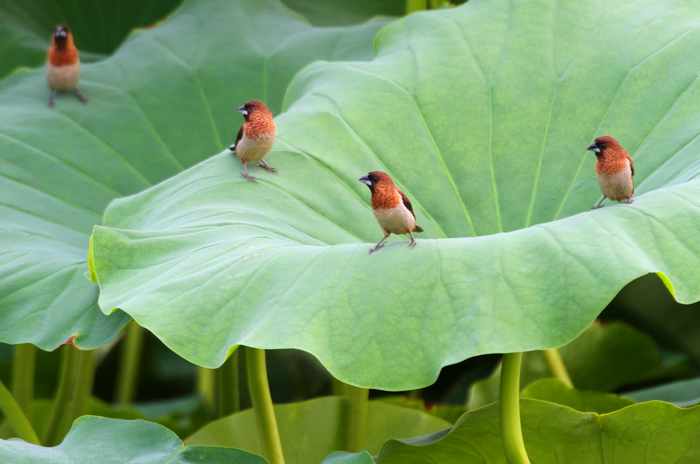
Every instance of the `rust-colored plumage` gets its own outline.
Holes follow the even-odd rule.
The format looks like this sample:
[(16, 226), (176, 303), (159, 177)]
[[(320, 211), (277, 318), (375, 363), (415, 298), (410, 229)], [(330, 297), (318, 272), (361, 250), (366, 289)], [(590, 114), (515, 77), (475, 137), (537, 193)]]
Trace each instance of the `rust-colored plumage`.
[(47, 55), (47, 82), (50, 90), (49, 103), (50, 108), (54, 105), (54, 98), (57, 92), (69, 92), (74, 93), (81, 102), (84, 103), (88, 101), (78, 88), (78, 84), (80, 72), (80, 65), (79, 52), (75, 45), (72, 33), (68, 27), (59, 24), (55, 29), (53, 33)]
[(252, 162), (256, 163), (261, 167), (271, 172), (277, 172), (264, 159), (271, 149), (274, 142), (276, 127), (272, 113), (264, 103), (258, 100), (252, 100), (239, 107), (238, 111), (243, 115), (245, 120), (239, 129), (235, 143), (228, 148), (240, 159), (243, 166), (242, 177), (252, 181), (256, 178), (248, 174), (247, 163)]
[[(594, 152), (597, 158), (595, 168), (596, 174), (604, 197), (616, 201), (630, 203), (633, 201), (634, 189), (633, 179), (634, 173), (634, 166), (633, 161), (629, 154), (615, 138), (609, 135), (605, 135), (596, 138), (593, 144), (588, 147), (588, 150)], [(602, 200), (593, 207), (601, 207)]]
[(385, 240), (392, 234), (408, 234), (410, 238), (409, 246), (414, 247), (416, 243), (412, 232), (423, 232), (422, 228), (416, 224), (416, 219), (410, 200), (402, 191), (398, 189), (389, 175), (381, 171), (373, 171), (358, 180), (367, 185), (371, 192), (371, 201), (374, 214), (385, 236), (370, 250), (370, 254), (384, 246)]

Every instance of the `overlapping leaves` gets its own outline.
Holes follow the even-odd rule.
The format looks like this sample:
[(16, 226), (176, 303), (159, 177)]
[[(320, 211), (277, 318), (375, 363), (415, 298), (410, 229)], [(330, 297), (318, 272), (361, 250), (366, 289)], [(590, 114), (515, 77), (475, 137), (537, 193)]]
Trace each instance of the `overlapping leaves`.
[[(406, 389), (431, 384), (441, 367), (480, 353), (522, 351), (563, 344), (582, 331), (625, 284), (649, 273), (659, 273), (681, 303), (700, 299), (700, 194), (698, 142), (700, 119), (696, 50), (700, 42), (698, 11), (682, 1), (622, 1), (612, 8), (603, 0), (586, 2), (475, 0), (458, 9), (413, 15), (388, 25), (377, 37), (378, 57), (369, 63), (345, 62), (315, 64), (300, 73), (285, 97), (288, 110), (278, 118), (279, 139), (269, 160), (281, 171), (254, 184), (241, 180), (236, 162), (225, 152), (154, 188), (112, 204), (94, 237), (95, 270), (101, 287), (100, 306), (106, 313), (120, 307), (190, 362), (216, 367), (236, 343), (267, 348), (295, 347), (313, 353), (339, 378), (352, 384), (389, 389)], [(413, 251), (398, 242), (369, 257), (366, 250), (380, 235), (357, 177), (373, 169), (387, 170), (410, 197), (426, 233)], [(633, 154), (637, 169), (636, 203), (587, 212), (600, 195), (586, 144), (602, 133), (614, 133)]]
[(48, 94), (42, 70), (18, 73), (0, 83), (0, 289), (0, 341), (12, 343), (29, 342), (50, 350), (74, 334), (81, 347), (94, 347), (113, 337), (128, 318), (122, 313), (107, 318), (96, 309), (97, 288), (85, 278), (88, 235), (93, 225), (100, 222), (103, 210), (112, 199), (140, 191), (192, 165), (230, 144), (241, 118), (232, 111), (238, 104), (251, 98), (263, 98), (277, 111), (291, 77), (303, 66), (316, 59), (362, 59), (372, 57), (372, 39), (382, 21), (341, 28), (316, 28), (276, 0), (231, 2), (186, 2), (172, 17), (154, 29), (138, 32), (111, 57), (96, 64), (83, 66), (81, 87), (91, 100), (85, 107), (70, 97), (59, 99), (53, 111), (46, 106)]

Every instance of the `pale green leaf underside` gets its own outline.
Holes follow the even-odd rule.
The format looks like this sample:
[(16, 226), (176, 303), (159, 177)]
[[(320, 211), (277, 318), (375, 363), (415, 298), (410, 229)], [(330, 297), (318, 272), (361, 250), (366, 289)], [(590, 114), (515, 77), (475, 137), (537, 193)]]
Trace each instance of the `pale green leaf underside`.
[[(275, 406), (275, 413), (278, 423), (286, 464), (318, 463), (332, 451), (346, 449), (345, 417), (350, 413), (347, 402), (343, 398), (335, 397), (324, 397), (307, 401)], [(441, 419), (421, 411), (388, 404), (381, 401), (371, 401), (368, 407), (367, 438), (366, 448), (371, 452), (378, 452), (382, 445), (390, 439), (411, 437), (432, 433), (449, 428), (451, 424)], [(255, 413), (251, 409), (223, 418), (206, 425), (185, 441), (191, 445), (233, 447), (257, 454), (263, 454), (263, 449), (256, 425)]]
[[(564, 344), (584, 329), (626, 283), (648, 273), (661, 272), (672, 282), (679, 302), (700, 300), (700, 181), (693, 179), (700, 170), (700, 88), (696, 79), (700, 63), (700, 12), (685, 1), (623, 1), (612, 7), (606, 2), (474, 0), (459, 8), (413, 15), (385, 26), (375, 40), (379, 56), (371, 62), (316, 63), (298, 74), (285, 97), (288, 110), (278, 117), (278, 141), (269, 161), (280, 170), (277, 176), (259, 172), (260, 183), (242, 181), (237, 161), (225, 152), (154, 188), (112, 204), (95, 233), (95, 265), (101, 289), (100, 306), (106, 312), (120, 307), (187, 360), (209, 367), (221, 364), (233, 344), (268, 348), (297, 348), (313, 353), (337, 378), (352, 384), (392, 390), (410, 389), (432, 383), (442, 366), (482, 353), (530, 350)], [(356, 179), (374, 168), (387, 170), (412, 199), (418, 221), (427, 230), (414, 250), (397, 240), (375, 255), (368, 256), (369, 245), (381, 236), (370, 210), (368, 191)], [(614, 133), (636, 158), (638, 196), (634, 204), (587, 211), (599, 197), (591, 153), (584, 150), (596, 134)]]
[[(565, 406), (538, 400), (521, 400), (523, 431), (529, 457), (533, 463), (542, 464), (572, 463), (581, 464), (691, 464), (700, 461), (700, 443), (697, 439), (697, 431), (700, 426), (700, 408), (681, 409), (667, 403), (657, 402), (640, 403), (606, 414), (584, 413)], [(493, 405), (464, 415), (449, 433), (405, 442), (391, 441), (384, 446), (377, 459), (378, 464), (420, 464), (430, 462), (445, 464), (506, 464), (500, 437), (498, 405)]]
[(206, 2), (188, 1), (160, 26), (135, 33), (110, 59), (82, 67), (81, 88), (91, 101), (83, 106), (69, 94), (57, 100), (54, 110), (47, 108), (48, 91), (42, 69), (17, 73), (0, 83), (0, 341), (10, 343), (30, 342), (50, 350), (74, 334), (80, 347), (95, 347), (112, 338), (129, 318), (122, 313), (107, 318), (96, 308), (97, 288), (85, 278), (88, 236), (93, 225), (100, 222), (104, 208), (112, 199), (143, 190), (231, 144), (242, 118), (233, 109), (250, 98), (262, 98), (278, 111), (289, 81), (300, 68), (316, 59), (360, 59), (372, 57), (372, 40), (382, 21), (341, 28), (316, 28), (275, 0), (231, 2), (222, 0)]
[(172, 432), (161, 425), (140, 420), (126, 420), (110, 419), (94, 416), (84, 416), (75, 421), (64, 441), (56, 447), (43, 447), (26, 443), (20, 440), (0, 440), (0, 462), (17, 464), (82, 464), (86, 463), (121, 464), (132, 462), (142, 464), (194, 464), (198, 463), (217, 464), (266, 464), (264, 458), (239, 450), (214, 447), (192, 446), (183, 446), (182, 441)]

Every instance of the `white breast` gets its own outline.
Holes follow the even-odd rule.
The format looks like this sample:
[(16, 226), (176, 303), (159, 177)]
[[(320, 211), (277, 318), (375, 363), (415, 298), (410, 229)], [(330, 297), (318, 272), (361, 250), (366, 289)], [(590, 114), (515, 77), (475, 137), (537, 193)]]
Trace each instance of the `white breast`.
[(604, 196), (612, 200), (618, 201), (625, 200), (632, 197), (634, 189), (633, 184), (633, 179), (631, 173), (631, 168), (628, 161), (626, 168), (617, 173), (611, 174), (601, 173), (597, 175), (602, 192)]
[(263, 136), (253, 139), (243, 135), (243, 136), (236, 146), (236, 154), (242, 161), (251, 162), (256, 162), (263, 159), (271, 149), (274, 142), (274, 136)]
[(374, 213), (380, 225), (385, 231), (397, 234), (405, 234), (411, 231), (415, 228), (415, 219), (410, 211), (401, 202), (397, 207), (382, 209), (375, 209)]
[(47, 79), (49, 87), (54, 90), (63, 91), (71, 91), (77, 88), (80, 72), (80, 63), (79, 61), (74, 64), (68, 65), (55, 66), (50, 63), (47, 64)]

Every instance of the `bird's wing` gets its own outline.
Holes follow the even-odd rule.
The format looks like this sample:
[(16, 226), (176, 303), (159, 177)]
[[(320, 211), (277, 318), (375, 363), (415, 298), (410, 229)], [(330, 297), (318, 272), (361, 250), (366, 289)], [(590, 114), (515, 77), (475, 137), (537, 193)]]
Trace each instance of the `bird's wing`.
[(408, 197), (400, 190), (399, 190), (402, 200), (402, 202), (406, 208), (410, 211), (414, 218), (415, 220), (415, 214), (413, 210), (412, 205)]
[(233, 145), (231, 146), (235, 149), (237, 145), (241, 139), (243, 135), (243, 125), (241, 125), (237, 134), (236, 139)]
[(627, 154), (627, 158), (629, 161), (631, 171), (631, 175), (634, 176), (635, 174), (634, 163), (632, 158)]

